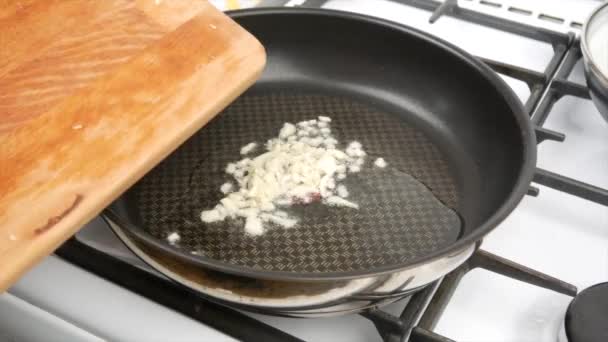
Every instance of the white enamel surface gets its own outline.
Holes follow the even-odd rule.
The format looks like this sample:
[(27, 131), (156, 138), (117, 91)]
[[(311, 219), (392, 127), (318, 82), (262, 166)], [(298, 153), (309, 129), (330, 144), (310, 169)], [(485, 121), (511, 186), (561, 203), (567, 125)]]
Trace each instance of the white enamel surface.
[[(572, 283), (582, 289), (596, 283), (608, 280), (608, 209), (541, 186), (539, 198), (526, 197), (512, 215), (487, 237), (482, 247), (486, 250)], [(28, 301), (70, 323), (94, 334), (118, 341), (156, 341), (150, 336), (159, 336), (164, 341), (222, 341), (226, 338), (211, 329), (96, 277), (55, 257), (50, 257), (11, 289), (11, 294)], [(477, 270), (466, 275), (436, 327), (436, 332), (458, 341), (471, 342), (555, 342), (570, 298), (485, 271)], [(383, 0), (333, 0), (326, 7), (374, 15), (407, 24), (439, 36), (477, 55), (541, 71), (553, 55), (549, 45), (445, 17), (432, 26), (427, 23), (429, 13)], [(590, 101), (566, 97), (559, 101), (545, 126), (568, 135), (564, 143), (545, 142), (539, 147), (538, 166), (608, 189), (608, 125), (600, 116)], [(372, 324), (358, 315), (306, 320), (252, 315), (287, 332), (309, 341), (381, 342)], [(524, 8), (533, 8), (533, 17), (543, 13), (551, 15), (568, 17), (568, 21), (582, 22), (599, 2), (590, 0), (495, 0), (501, 3)], [(136, 260), (98, 220), (78, 235), (90, 243), (132, 262)], [(506, 79), (524, 102), (530, 92), (522, 82)], [(580, 64), (572, 78), (579, 82), (585, 82)], [(396, 313), (405, 305), (402, 301), (385, 309)], [(478, 1), (460, 0), (463, 6), (479, 8)], [(505, 14), (506, 6), (498, 10), (488, 8), (483, 11)]]
[[(198, 341), (234, 341), (233, 339), (215, 330), (174, 311), (113, 284), (70, 264), (55, 256), (50, 256), (23, 277), (14, 287), (9, 290), (9, 294), (34, 305), (56, 317), (55, 328), (51, 329), (40, 324), (40, 319), (32, 319), (24, 328), (38, 330), (50, 337), (47, 341), (66, 341), (53, 332), (67, 322), (94, 336), (109, 341), (153, 341), (193, 342)], [(23, 339), (18, 341), (43, 341), (35, 339)], [(85, 338), (73, 341), (89, 341)], [(2, 309), (0, 303), (0, 320)], [(34, 317), (34, 312), (29, 315)]]
[(16, 342), (21, 341), (47, 341), (51, 335), (54, 340), (65, 342), (102, 342), (102, 339), (94, 335), (59, 318), (53, 314), (46, 311), (8, 293), (0, 294), (0, 341), (12, 341)]

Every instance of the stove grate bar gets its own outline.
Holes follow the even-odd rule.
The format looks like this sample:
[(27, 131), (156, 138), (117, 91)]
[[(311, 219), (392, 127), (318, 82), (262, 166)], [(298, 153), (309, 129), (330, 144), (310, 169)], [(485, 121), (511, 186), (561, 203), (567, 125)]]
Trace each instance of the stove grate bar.
[(591, 99), (590, 95), (589, 90), (586, 86), (581, 85), (577, 83), (562, 79), (555, 79), (552, 83), (552, 89), (559, 95), (565, 96), (567, 95), (574, 96), (580, 98), (589, 100)]
[(409, 301), (399, 317), (385, 312), (376, 308), (360, 313), (360, 315), (368, 319), (374, 324), (378, 331), (384, 342), (401, 342), (405, 341), (414, 342), (454, 342), (453, 340), (439, 335), (417, 324), (434, 296), (442, 280), (438, 280), (411, 296)]
[(501, 275), (537, 286), (570, 296), (575, 296), (577, 293), (577, 288), (573, 285), (509, 260), (480, 249), (479, 248), (467, 262), (470, 269), (481, 268)]
[(457, 269), (444, 277), (418, 323), (418, 327), (431, 331), (433, 330), (452, 297), (462, 278), (470, 271), (476, 268), (481, 268), (504, 276), (570, 296), (574, 296), (578, 293), (575, 286), (540, 272), (485, 251), (478, 249), (468, 261)]
[[(473, 23), (530, 38), (554, 44), (561, 42), (566, 43), (569, 39), (567, 34), (510, 20), (458, 6), (457, 1), (450, 0), (445, 2), (434, 0), (390, 0), (392, 1), (433, 12), (432, 18), (436, 20), (442, 16), (446, 15)], [(448, 5), (443, 4), (448, 3)]]
[(548, 82), (547, 75), (544, 73), (540, 72), (506, 63), (500, 62), (485, 58), (476, 56), (481, 60), (487, 65), (491, 67), (495, 72), (523, 81), (528, 87), (531, 91), (535, 87), (544, 85)]
[(554, 189), (563, 192), (606, 206), (608, 206), (608, 190), (564, 176), (543, 169), (537, 168), (533, 181), (537, 183)]

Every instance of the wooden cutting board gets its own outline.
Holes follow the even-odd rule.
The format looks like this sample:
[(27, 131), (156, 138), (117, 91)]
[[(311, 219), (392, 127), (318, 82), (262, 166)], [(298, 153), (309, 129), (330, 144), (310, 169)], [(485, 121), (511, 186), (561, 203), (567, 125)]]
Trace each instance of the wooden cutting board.
[(206, 123), (257, 79), (265, 63), (264, 49), (255, 38), (204, 0), (18, 0), (0, 2), (0, 136), (0, 292), (4, 291), (26, 271), (56, 248)]

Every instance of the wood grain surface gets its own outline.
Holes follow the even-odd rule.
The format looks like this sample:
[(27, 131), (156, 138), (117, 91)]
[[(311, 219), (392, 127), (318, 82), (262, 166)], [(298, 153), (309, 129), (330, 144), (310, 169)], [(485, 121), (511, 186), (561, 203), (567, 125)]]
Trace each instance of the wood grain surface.
[(6, 289), (39, 260), (50, 253), (208, 121), (256, 80), (265, 64), (265, 53), (259, 42), (230, 19), (205, 1), (174, 0), (168, 1), (141, 0), (75, 1), (32, 0), (3, 4), (0, 0), (0, 25), (7, 30), (0, 30), (0, 63), (0, 204), (0, 292)]

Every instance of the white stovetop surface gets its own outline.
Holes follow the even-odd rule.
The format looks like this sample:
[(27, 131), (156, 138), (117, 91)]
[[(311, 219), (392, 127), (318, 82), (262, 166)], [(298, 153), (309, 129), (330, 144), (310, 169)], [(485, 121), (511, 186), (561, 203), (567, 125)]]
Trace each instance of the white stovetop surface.
[[(0, 341), (40, 341), (44, 335), (47, 341), (222, 341), (231, 339), (214, 330), (51, 256), (29, 273), (6, 294), (0, 296)], [(482, 248), (571, 283), (582, 289), (599, 282), (608, 281), (608, 208), (540, 186), (539, 198), (526, 197), (510, 217), (485, 239)], [(434, 331), (440, 334), (462, 342), (554, 342), (570, 297), (480, 270), (475, 270), (465, 276)], [(333, 0), (324, 6), (379, 16), (426, 30), (456, 44), (477, 55), (541, 71), (552, 55), (549, 45), (465, 23), (444, 16), (433, 27), (427, 23), (428, 13), (384, 0)], [(540, 145), (538, 166), (608, 189), (608, 123), (603, 121), (591, 102), (566, 96), (557, 103), (544, 127), (567, 134), (566, 142), (560, 143), (547, 141)], [(358, 316), (305, 320), (255, 316), (303, 339), (313, 341), (381, 341), (371, 323)], [(499, 1), (523, 7), (543, 8), (543, 13), (566, 17), (576, 21), (583, 21), (589, 11), (600, 3), (591, 0), (533, 1)], [(530, 93), (522, 82), (507, 80), (524, 102)], [(106, 234), (102, 222), (96, 220), (85, 229), (85, 234)], [(573, 81), (584, 82), (580, 64), (573, 74)], [(395, 304), (386, 309), (397, 312), (403, 305)], [(469, 7), (479, 1), (460, 1)]]

